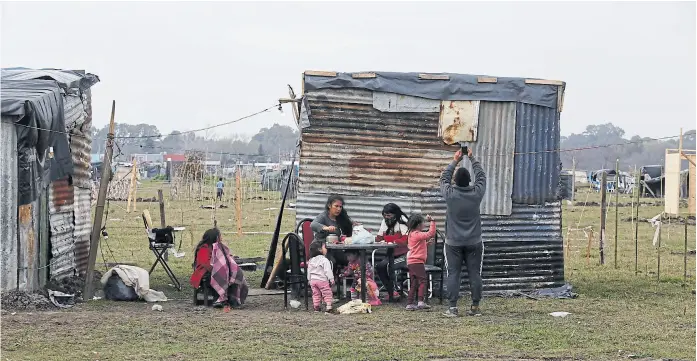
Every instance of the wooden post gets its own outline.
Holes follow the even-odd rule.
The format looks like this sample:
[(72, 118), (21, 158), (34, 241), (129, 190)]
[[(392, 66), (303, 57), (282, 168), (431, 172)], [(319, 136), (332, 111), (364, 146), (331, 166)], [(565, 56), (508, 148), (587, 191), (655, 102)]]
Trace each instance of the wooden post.
[(94, 291), (93, 286), (93, 276), (98, 249), (104, 212), (104, 207), (107, 194), (108, 186), (111, 170), (111, 159), (113, 155), (114, 131), (115, 125), (114, 121), (115, 113), (115, 100), (112, 104), (111, 115), (104, 158), (102, 165), (101, 174), (100, 185), (95, 212), (95, 216), (90, 239), (90, 244), (89, 253), (83, 298), (86, 302), (93, 298)]
[(600, 264), (603, 265), (605, 264), (605, 260), (604, 249), (606, 238), (606, 226), (607, 204), (607, 172), (603, 171), (601, 181), (601, 208), (600, 227), (599, 242)]
[[(636, 191), (636, 195), (635, 199), (636, 207), (634, 211), (634, 224), (635, 232), (634, 236), (635, 248), (635, 275), (638, 275), (638, 236), (639, 220), (639, 216), (640, 198), (642, 190), (641, 186), (635, 187)], [(641, 180), (641, 177), (637, 169), (637, 167), (635, 164), (635, 185), (640, 184)]]
[(661, 244), (662, 222), (662, 218), (663, 220), (662, 213), (659, 217), (658, 233), (657, 250), (657, 281), (661, 282), (660, 281), (660, 277), (661, 259)]
[[(164, 201), (163, 193), (162, 189), (158, 189), (159, 208), (160, 210), (160, 220), (161, 228), (165, 228), (166, 226), (165, 204)], [(168, 252), (165, 252), (164, 257), (165, 260), (168, 260)]]
[(594, 229), (590, 228), (588, 234), (588, 235), (587, 255), (586, 256), (587, 260), (587, 264), (590, 264), (590, 253), (593, 236), (593, 230)]
[(238, 236), (242, 236), (242, 219), (241, 215), (242, 211), (241, 198), (241, 168), (239, 165), (236, 172), (236, 202), (235, 200), (236, 206), (236, 216), (237, 232)]
[(131, 209), (131, 201), (133, 201), (133, 210), (136, 211), (135, 198), (135, 193), (137, 173), (137, 159), (134, 157), (131, 171), (132, 175), (131, 176), (131, 181), (129, 186), (128, 197), (127, 209), (127, 213), (130, 213)]
[(576, 164), (575, 155), (572, 159), (572, 175), (571, 194), (571, 200), (572, 202), (575, 201), (575, 182), (576, 184), (575, 178)]
[(615, 202), (615, 227), (614, 232), (615, 237), (614, 258), (614, 264), (616, 270), (618, 267), (618, 224), (619, 220), (618, 215), (619, 191), (620, 170), (619, 167), (619, 157), (616, 162), (616, 167)]

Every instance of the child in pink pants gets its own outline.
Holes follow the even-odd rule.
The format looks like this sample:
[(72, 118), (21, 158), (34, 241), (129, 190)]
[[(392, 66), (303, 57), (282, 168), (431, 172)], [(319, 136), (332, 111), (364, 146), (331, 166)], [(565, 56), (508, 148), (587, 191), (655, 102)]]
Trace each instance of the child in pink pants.
[(309, 255), (310, 259), (307, 267), (307, 276), (312, 290), (313, 302), (313, 307), (316, 312), (320, 312), (322, 300), (326, 307), (326, 312), (332, 312), (332, 307), (333, 295), (331, 287), (334, 283), (334, 277), (331, 263), (326, 257), (327, 250), (324, 242), (313, 242), (309, 248)]

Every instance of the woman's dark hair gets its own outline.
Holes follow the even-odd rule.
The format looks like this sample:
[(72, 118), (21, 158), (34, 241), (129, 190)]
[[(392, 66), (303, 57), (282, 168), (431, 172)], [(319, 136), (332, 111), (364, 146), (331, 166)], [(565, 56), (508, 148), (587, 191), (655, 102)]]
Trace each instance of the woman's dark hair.
[(309, 249), (309, 258), (307, 259), (311, 259), (317, 256), (322, 255), (322, 249), (324, 245), (324, 243), (319, 241), (315, 241), (310, 244)]
[(345, 202), (342, 196), (337, 195), (333, 195), (329, 197), (325, 206), (325, 209), (328, 214), (331, 208), (332, 204), (338, 201), (342, 202), (342, 209), (341, 213), (337, 217), (336, 221), (338, 225), (342, 231), (342, 233), (348, 237), (352, 236), (353, 227), (353, 223), (345, 209)]
[(407, 214), (404, 213), (399, 206), (393, 203), (387, 203), (383, 208), (382, 215), (384, 216), (386, 214), (391, 214), (395, 215), (395, 218), (397, 223), (406, 224), (404, 220), (404, 218), (408, 218)]
[(220, 236), (220, 230), (216, 228), (212, 228), (204, 232), (203, 236), (201, 240), (197, 245), (194, 252), (194, 260), (193, 267), (196, 268), (195, 262), (196, 256), (199, 250), (205, 245), (211, 245), (216, 243)]
[(417, 229), (419, 225), (423, 224), (425, 221), (424, 217), (420, 214), (413, 214), (409, 219), (407, 223), (408, 230), (411, 231)]

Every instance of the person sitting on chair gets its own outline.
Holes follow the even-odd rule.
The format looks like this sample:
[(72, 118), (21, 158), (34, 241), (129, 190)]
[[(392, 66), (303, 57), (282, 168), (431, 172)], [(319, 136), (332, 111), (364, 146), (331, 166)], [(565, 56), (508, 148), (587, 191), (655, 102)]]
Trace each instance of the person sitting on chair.
[(202, 281), (207, 274), (210, 274), (210, 285), (219, 295), (218, 299), (214, 302), (213, 306), (218, 308), (228, 305), (235, 307), (243, 305), (248, 293), (248, 286), (244, 274), (235, 261), (228, 247), (222, 243), (221, 233), (218, 229), (214, 228), (206, 231), (194, 252), (195, 258), (193, 265), (194, 271), (190, 280), (191, 285), (196, 289), (200, 287)]
[[(408, 217), (399, 206), (393, 203), (389, 203), (384, 206), (382, 213), (383, 219), (380, 228), (376, 237), (376, 242), (385, 241), (399, 245), (394, 249), (394, 268), (403, 267), (406, 263), (406, 255), (408, 251), (407, 244), (407, 235), (408, 231), (407, 224)], [(375, 266), (375, 270), (379, 278), (386, 289), (393, 288), (393, 299), (399, 300), (401, 287), (395, 280), (395, 269), (388, 270), (389, 262), (388, 258), (384, 257), (382, 261), (378, 262)]]

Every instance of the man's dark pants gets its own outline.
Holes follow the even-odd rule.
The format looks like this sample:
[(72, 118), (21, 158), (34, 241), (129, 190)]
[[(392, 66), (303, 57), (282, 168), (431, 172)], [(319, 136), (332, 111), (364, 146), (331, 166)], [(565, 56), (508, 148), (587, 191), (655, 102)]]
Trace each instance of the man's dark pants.
[(468, 246), (452, 246), (446, 243), (444, 246), (447, 274), (447, 289), (449, 293), (449, 299), (450, 307), (457, 307), (461, 280), (462, 265), (464, 261), (467, 270), (471, 292), (473, 305), (478, 305), (481, 299), (482, 293), (482, 279), (481, 275), (484, 249), (482, 241), (478, 243)]

